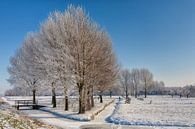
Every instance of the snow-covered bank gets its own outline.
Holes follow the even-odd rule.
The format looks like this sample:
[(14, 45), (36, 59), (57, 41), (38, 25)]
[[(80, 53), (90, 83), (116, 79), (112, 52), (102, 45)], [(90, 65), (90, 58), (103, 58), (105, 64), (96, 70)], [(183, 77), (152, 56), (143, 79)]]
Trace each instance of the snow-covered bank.
[(167, 97), (157, 96), (153, 96), (155, 97), (150, 97), (146, 99), (143, 101), (132, 98), (131, 104), (124, 104), (124, 102), (118, 102), (115, 107), (113, 114), (109, 117), (107, 119), (108, 122), (117, 124), (126, 125), (132, 125), (153, 126), (161, 126), (166, 128), (171, 127), (181, 127), (185, 128), (190, 127), (195, 128), (195, 98), (173, 98), (166, 96)]
[(19, 112), (15, 110), (6, 102), (0, 97), (0, 128), (3, 129), (55, 129), (55, 127), (47, 125), (38, 121), (30, 119), (29, 117), (25, 116), (24, 116)]
[(17, 113), (6, 110), (7, 111), (3, 110), (0, 110), (0, 128), (3, 129), (58, 129), (52, 126), (47, 125), (38, 121), (30, 119), (29, 117), (18, 115)]

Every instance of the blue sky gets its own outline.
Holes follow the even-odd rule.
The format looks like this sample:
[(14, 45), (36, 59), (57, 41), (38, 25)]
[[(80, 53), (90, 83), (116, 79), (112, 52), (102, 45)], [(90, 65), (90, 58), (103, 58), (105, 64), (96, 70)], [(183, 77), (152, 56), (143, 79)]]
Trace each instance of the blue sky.
[(181, 86), (187, 84), (195, 83), (195, 0), (92, 0), (85, 0), (81, 1), (75, 0), (19, 0), (15, 1), (11, 0), (1, 0), (0, 3), (0, 91), (1, 92), (10, 87), (6, 80), (9, 76), (6, 70), (9, 64), (9, 59), (14, 53), (17, 48), (19, 48), (27, 33), (33, 31), (37, 31), (41, 22), (45, 20), (50, 13), (56, 10), (63, 11), (66, 9), (68, 4), (81, 5), (88, 12), (90, 16), (109, 32), (113, 42), (113, 46), (116, 52), (120, 64), (125, 67), (130, 68), (143, 67), (147, 67), (154, 73), (155, 79), (164, 81), (167, 86)]

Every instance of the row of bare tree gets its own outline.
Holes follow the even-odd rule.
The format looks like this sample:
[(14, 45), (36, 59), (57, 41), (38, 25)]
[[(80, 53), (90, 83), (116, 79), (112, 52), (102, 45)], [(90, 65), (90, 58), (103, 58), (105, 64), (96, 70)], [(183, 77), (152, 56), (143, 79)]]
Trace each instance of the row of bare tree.
[(115, 55), (112, 48), (112, 44), (107, 32), (104, 30), (87, 15), (86, 14), (81, 7), (69, 6), (67, 10), (63, 13), (59, 12), (52, 13), (44, 23), (40, 25), (40, 30), (37, 32), (28, 34), (21, 47), (17, 51), (10, 61), (10, 66), (8, 69), (10, 76), (8, 80), (12, 85), (30, 89), (32, 90), (34, 104), (37, 90), (44, 88), (51, 89), (53, 107), (56, 107), (56, 95), (55, 91), (60, 88), (64, 92), (65, 100), (65, 110), (68, 110), (68, 97), (70, 92), (74, 90), (78, 91), (79, 101), (79, 113), (85, 113), (86, 110), (90, 110), (94, 105), (93, 95), (94, 91), (98, 91), (102, 103), (102, 92), (112, 87), (116, 80), (118, 75), (118, 67)]
[(186, 85), (188, 86), (180, 87), (174, 87), (170, 88), (169, 93), (169, 95), (173, 96), (171, 97), (176, 96), (180, 96), (180, 98), (185, 96), (185, 97), (189, 98), (190, 97), (194, 97), (195, 93), (195, 86), (191, 85)]
[[(164, 87), (164, 83), (163, 82), (159, 82), (155, 81), (154, 82), (153, 75), (148, 69), (144, 68), (140, 69), (131, 69), (133, 70), (125, 69), (121, 70), (120, 75), (120, 86), (121, 84), (123, 91), (123, 93), (125, 96), (127, 100), (130, 94), (131, 95), (133, 94), (135, 97), (136, 98), (138, 97), (138, 93), (142, 90), (144, 91), (144, 95), (146, 99), (148, 92), (151, 88), (160, 87)], [(160, 86), (161, 85), (163, 86)]]

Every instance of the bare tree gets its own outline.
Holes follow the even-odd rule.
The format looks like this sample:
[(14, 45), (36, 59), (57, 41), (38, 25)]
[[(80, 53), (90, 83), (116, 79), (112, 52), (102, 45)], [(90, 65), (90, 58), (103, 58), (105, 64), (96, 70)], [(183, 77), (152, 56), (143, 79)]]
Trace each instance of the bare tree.
[(42, 49), (42, 53), (43, 57), (42, 63), (43, 63), (48, 72), (47, 77), (50, 81), (52, 88), (52, 102), (55, 108), (56, 101), (55, 92), (56, 87), (55, 82), (59, 82), (60, 80), (60, 85), (62, 86), (64, 90), (65, 102), (65, 110), (68, 110), (68, 93), (67, 95), (68, 87), (67, 82), (72, 82), (73, 76), (72, 77), (73, 72), (71, 67), (72, 59), (69, 53), (70, 50), (67, 46), (67, 42), (69, 42), (69, 38), (67, 34), (62, 32), (61, 31), (62, 27), (60, 26), (68, 26), (68, 24), (62, 22), (59, 20), (63, 20), (63, 16), (64, 15), (59, 12), (54, 12), (56, 13), (51, 14), (47, 20), (42, 24), (40, 32), (42, 44), (39, 48)]
[(180, 97), (181, 99), (182, 95), (182, 89), (183, 88), (179, 87), (178, 86), (177, 93)]
[(162, 95), (168, 92), (166, 90), (165, 88), (165, 85), (163, 81), (159, 81), (161, 82), (153, 80), (150, 87), (147, 92), (150, 92), (148, 93), (158, 95)]
[(10, 78), (7, 80), (12, 84), (16, 85), (19, 83), (23, 83), (23, 86), (27, 86), (32, 90), (33, 96), (33, 104), (37, 103), (36, 102), (36, 97), (35, 99), (37, 89), (38, 87), (39, 78), (40, 78), (42, 74), (41, 70), (42, 71), (37, 63), (37, 56), (36, 49), (34, 46), (37, 39), (36, 35), (32, 34), (31, 34), (29, 35), (28, 35), (24, 42), (22, 47), (17, 51), (14, 57), (12, 57), (10, 61), (11, 65), (8, 69), (9, 75), (10, 73)]
[(127, 69), (123, 69), (125, 70), (121, 70), (120, 75), (120, 83), (123, 89), (124, 94), (125, 92), (126, 101), (128, 98), (130, 93), (131, 85), (132, 81), (131, 83), (132, 79), (132, 76), (129, 70)]
[(140, 83), (140, 73), (139, 69), (132, 69), (131, 72), (132, 76), (132, 80), (134, 89), (134, 94), (136, 99), (138, 96), (138, 87)]
[[(94, 69), (99, 69), (106, 70), (106, 66), (100, 65), (101, 63), (110, 61), (110, 58), (103, 58), (104, 56), (108, 57), (107, 55), (110, 54), (111, 58), (113, 53), (111, 45), (107, 45), (110, 47), (108, 48), (106, 47), (106, 43), (110, 44), (110, 40), (106, 32), (102, 30), (99, 26), (86, 15), (82, 8), (70, 6), (65, 12), (65, 13), (60, 15), (60, 17), (57, 21), (61, 33), (66, 36), (65, 38), (61, 38), (62, 40), (66, 40), (66, 47), (70, 50), (71, 50), (69, 54), (70, 54), (73, 60), (72, 66), (73, 76), (75, 79), (79, 94), (79, 113), (84, 113), (86, 109), (86, 99), (87, 93), (85, 92), (90, 92), (92, 88), (89, 87), (93, 87), (93, 83), (91, 83), (93, 78), (90, 77), (98, 77), (97, 80), (101, 75)], [(99, 53), (102, 53), (106, 55), (100, 55), (99, 55)], [(100, 85), (100, 81), (98, 81), (99, 83)]]
[(188, 85), (184, 87), (183, 88), (183, 95), (187, 97), (188, 99), (191, 93), (192, 87), (192, 86), (193, 85)]
[(153, 75), (148, 69), (142, 68), (144, 69), (140, 69), (140, 76), (143, 83), (144, 91), (145, 99), (147, 96), (147, 90), (151, 87), (153, 80)]
[[(29, 79), (33, 81), (31, 85), (37, 87), (37, 81), (45, 84), (51, 85), (52, 93), (52, 99), (53, 107), (56, 107), (56, 100), (55, 89), (58, 87), (63, 87), (64, 91), (65, 101), (65, 110), (68, 110), (68, 91), (73, 87), (77, 87), (79, 94), (79, 113), (83, 113), (87, 110), (86, 106), (86, 102), (90, 102), (88, 110), (93, 106), (93, 95), (94, 89), (99, 87), (101, 92), (103, 87), (107, 89), (112, 86), (116, 79), (117, 75), (117, 67), (116, 59), (114, 53), (112, 49), (112, 44), (109, 36), (106, 31), (102, 30), (98, 24), (97, 24), (87, 16), (81, 7), (69, 6), (67, 10), (64, 13), (56, 12), (50, 15), (48, 19), (42, 24), (39, 32), (27, 38), (20, 51), (15, 56), (11, 62), (12, 65), (9, 69), (11, 75), (10, 79), (19, 82), (22, 78), (25, 83), (29, 83)], [(35, 96), (36, 88), (33, 88), (33, 96)]]

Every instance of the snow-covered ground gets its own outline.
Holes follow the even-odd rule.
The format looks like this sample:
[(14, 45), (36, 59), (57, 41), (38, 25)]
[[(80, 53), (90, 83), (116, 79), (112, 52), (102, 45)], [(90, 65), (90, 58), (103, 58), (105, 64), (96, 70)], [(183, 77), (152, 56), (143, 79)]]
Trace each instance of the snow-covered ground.
[(139, 100), (132, 97), (131, 104), (125, 104), (124, 101), (118, 102), (116, 106), (115, 110), (111, 116), (107, 119), (108, 122), (117, 124), (128, 125), (133, 125), (152, 126), (156, 126), (156, 128), (171, 128), (169, 127), (176, 128), (181, 128), (185, 129), (189, 127), (195, 129), (195, 98), (183, 98), (175, 97), (177, 98), (172, 98), (168, 96), (151, 96), (143, 100)]
[[(37, 97), (39, 104), (47, 106), (39, 110), (21, 110), (22, 113), (26, 114), (30, 117), (50, 125), (66, 129), (77, 129), (81, 128), (86, 129), (84, 128), (91, 129), (195, 129), (195, 98), (177, 98), (179, 97), (172, 98), (169, 96), (150, 96), (143, 100), (138, 100), (132, 97), (131, 104), (124, 104), (124, 100), (120, 101), (115, 97), (115, 102), (109, 105), (92, 120), (91, 121), (90, 116), (99, 110), (103, 109), (104, 105), (105, 105), (113, 100), (108, 97), (104, 97), (104, 103), (100, 104), (98, 98), (95, 99), (95, 105), (97, 106), (90, 111), (83, 115), (77, 115), (78, 108), (78, 104), (77, 106), (78, 100), (74, 97), (70, 98), (70, 111), (66, 112), (62, 109), (64, 109), (63, 101), (63, 97), (57, 97), (57, 108), (51, 108), (51, 97), (43, 97)], [(19, 99), (31, 99), (31, 97), (5, 97), (4, 100), (11, 104), (14, 104), (14, 100)], [(87, 121), (84, 120), (87, 119)]]
[[(70, 98), (69, 102), (69, 106), (70, 110), (68, 111), (64, 111), (64, 105), (63, 98), (65, 97), (57, 97), (57, 108), (51, 108), (51, 96), (38, 96), (37, 99), (39, 104), (42, 105), (47, 106), (45, 107), (44, 107), (39, 110), (27, 110), (30, 108), (20, 108), (26, 110), (19, 110), (23, 113), (34, 119), (44, 122), (50, 125), (52, 125), (63, 128), (72, 129), (77, 129), (81, 127), (81, 126), (94, 124), (97, 125), (103, 125), (101, 124), (106, 122), (103, 120), (111, 114), (114, 108), (115, 103), (112, 103), (115, 98), (103, 97), (104, 99), (104, 103), (101, 104), (98, 99), (99, 98), (95, 97), (95, 107), (91, 109), (93, 110), (88, 111), (84, 114), (78, 114), (78, 102), (77, 98), (73, 97)], [(29, 97), (4, 97), (3, 99), (10, 104), (13, 105), (15, 104), (15, 100), (27, 99), (28, 100), (33, 98)], [(91, 119), (91, 115), (92, 116), (98, 112), (101, 111), (99, 110), (103, 110), (102, 112), (104, 112), (104, 115), (103, 116), (97, 115), (97, 120), (95, 119), (96, 120)], [(103, 109), (107, 107), (104, 105), (108, 105), (109, 103), (113, 104), (110, 106), (112, 109), (112, 110), (106, 111), (109, 109), (105, 109), (104, 111)]]
[[(78, 114), (78, 98), (74, 97), (74, 96), (69, 98), (69, 111), (64, 111), (64, 97), (62, 96), (58, 96), (57, 99), (57, 106), (56, 108), (52, 108), (51, 101), (51, 96), (38, 96), (37, 99), (39, 105), (46, 106), (40, 109), (42, 112), (46, 112), (52, 114), (56, 116), (62, 117), (73, 120), (78, 121), (89, 121), (93, 119), (93, 116), (105, 108), (107, 104), (113, 102), (114, 98), (106, 97), (104, 97), (104, 103), (100, 103), (98, 97), (95, 97), (94, 101), (96, 106), (89, 111), (88, 111), (84, 114)], [(3, 99), (11, 105), (13, 105), (15, 104), (15, 100), (29, 100), (33, 98), (31, 97), (11, 96), (13, 97), (4, 97)], [(32, 112), (32, 110), (22, 110), (22, 112), (24, 112), (28, 114), (31, 114)], [(19, 109), (28, 109), (30, 108), (22, 107)]]
[(13, 110), (11, 106), (7, 103), (0, 97), (0, 128), (3, 129), (56, 129), (55, 127), (47, 125), (42, 122), (42, 123), (36, 120), (33, 120), (26, 116), (22, 116), (20, 113), (15, 110)]

